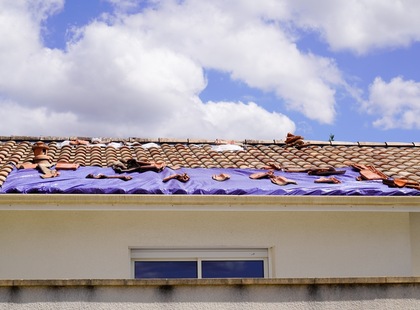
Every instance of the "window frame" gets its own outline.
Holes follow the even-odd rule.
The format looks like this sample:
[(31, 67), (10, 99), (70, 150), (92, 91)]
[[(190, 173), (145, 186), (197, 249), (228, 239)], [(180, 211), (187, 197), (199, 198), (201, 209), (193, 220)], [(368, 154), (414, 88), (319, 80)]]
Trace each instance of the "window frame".
[(263, 278), (271, 278), (270, 252), (268, 248), (202, 248), (148, 248), (134, 247), (130, 248), (131, 266), (131, 277), (135, 280), (135, 261), (193, 261), (197, 262), (197, 279), (202, 279), (202, 261), (263, 261)]

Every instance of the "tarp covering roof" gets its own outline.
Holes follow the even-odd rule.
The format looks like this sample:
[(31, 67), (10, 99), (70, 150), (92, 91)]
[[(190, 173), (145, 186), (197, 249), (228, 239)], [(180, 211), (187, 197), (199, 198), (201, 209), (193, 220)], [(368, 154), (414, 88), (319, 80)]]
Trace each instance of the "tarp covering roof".
[[(130, 138), (126, 139), (80, 138), (63, 139), (55, 137), (0, 137), (0, 193), (78, 193), (155, 194), (296, 195), (420, 195), (420, 142), (407, 143), (387, 142), (382, 143), (370, 142), (307, 141), (300, 137), (289, 133), (285, 140), (271, 140), (267, 141), (247, 140), (243, 141), (174, 139), (148, 139)], [(307, 169), (346, 169), (345, 174), (337, 176), (338, 184), (314, 183), (318, 176), (308, 175)], [(90, 174), (94, 175), (115, 176), (123, 172), (130, 173), (130, 180), (85, 178)], [(255, 180), (248, 177), (253, 173), (266, 171), (273, 170), (275, 178), (271, 177)], [(184, 174), (188, 175), (189, 181), (183, 184), (181, 178), (163, 182), (164, 178), (172, 174)], [(230, 175), (230, 179), (222, 182), (213, 180), (211, 176), (226, 173)], [(282, 186), (283, 177), (293, 180)], [(357, 176), (364, 181), (356, 181)], [(138, 171), (134, 174), (133, 167)]]
[[(393, 188), (383, 184), (381, 180), (372, 180), (356, 181), (359, 173), (350, 167), (339, 169), (346, 173), (335, 176), (341, 183), (337, 184), (314, 183), (320, 177), (302, 172), (294, 172), (274, 171), (274, 175), (285, 177), (296, 182), (296, 184), (288, 184), (283, 186), (275, 184), (268, 178), (258, 179), (250, 179), (251, 174), (268, 171), (261, 169), (232, 169), (210, 168), (183, 168), (176, 170), (166, 168), (160, 172), (149, 171), (117, 174), (112, 168), (92, 167), (80, 167), (76, 170), (63, 170), (58, 177), (43, 179), (38, 169), (15, 169), (11, 172), (6, 181), (0, 189), (0, 193), (32, 193), (55, 194), (63, 193), (70, 194), (159, 194), (175, 195), (180, 194), (203, 195), (349, 195), (391, 196), (410, 195), (416, 196), (420, 195), (420, 190), (405, 188)], [(107, 176), (127, 175), (132, 178), (127, 181), (116, 178), (92, 179), (85, 176), (99, 174)], [(187, 173), (189, 180), (184, 183), (175, 178), (163, 183), (163, 179), (171, 175)], [(219, 175), (223, 173), (231, 177), (223, 182), (212, 179), (212, 175)]]

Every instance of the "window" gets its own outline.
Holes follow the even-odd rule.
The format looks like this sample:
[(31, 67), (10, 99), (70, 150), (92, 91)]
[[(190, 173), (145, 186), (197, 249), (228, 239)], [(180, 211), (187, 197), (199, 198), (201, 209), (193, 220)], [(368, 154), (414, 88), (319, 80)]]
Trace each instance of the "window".
[(197, 261), (135, 261), (134, 265), (135, 271), (135, 278), (144, 278), (142, 279), (151, 278), (198, 278), (197, 267)]
[(250, 248), (246, 249), (145, 249), (131, 249), (133, 272), (134, 278), (142, 279), (161, 278), (169, 279), (170, 278), (268, 278), (268, 249), (254, 249)]

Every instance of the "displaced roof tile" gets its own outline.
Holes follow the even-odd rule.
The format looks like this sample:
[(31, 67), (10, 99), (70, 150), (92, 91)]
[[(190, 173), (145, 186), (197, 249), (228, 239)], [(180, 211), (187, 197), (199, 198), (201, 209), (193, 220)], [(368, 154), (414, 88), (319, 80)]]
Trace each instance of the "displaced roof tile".
[[(390, 142), (384, 143), (371, 142), (305, 141), (311, 143), (302, 148), (286, 145), (283, 140), (246, 140), (244, 146), (241, 142), (218, 140), (180, 139), (146, 139), (140, 138), (118, 139), (106, 138), (102, 139), (78, 138), (88, 142), (71, 145), (61, 142), (73, 139), (63, 138), (60, 142), (52, 137), (35, 137), (31, 140), (24, 136), (15, 137), (0, 137), (0, 176), (7, 177), (13, 167), (24, 162), (33, 162), (32, 144), (37, 141), (48, 141), (49, 148), (48, 153), (52, 162), (63, 162), (106, 167), (117, 161), (125, 161), (132, 158), (141, 161), (149, 161), (164, 162), (169, 165), (176, 165), (192, 168), (206, 167), (211, 168), (262, 168), (274, 162), (283, 167), (343, 167), (352, 162), (363, 164), (370, 164), (391, 174), (409, 178), (416, 181), (420, 181), (420, 143), (410, 143)], [(237, 150), (221, 149), (215, 149), (214, 145), (223, 145), (223, 143), (234, 143), (243, 147)], [(111, 143), (118, 140), (119, 144)], [(149, 146), (144, 147), (147, 142)]]

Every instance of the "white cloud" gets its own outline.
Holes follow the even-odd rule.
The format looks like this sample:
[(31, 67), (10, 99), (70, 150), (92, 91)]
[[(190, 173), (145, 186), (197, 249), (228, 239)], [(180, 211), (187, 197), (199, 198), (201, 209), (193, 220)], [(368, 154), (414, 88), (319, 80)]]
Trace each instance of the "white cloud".
[(2, 135), (16, 135), (51, 136), (57, 134), (61, 134), (69, 136), (73, 131), (74, 126), (83, 126), (83, 124), (78, 124), (77, 120), (77, 116), (69, 112), (63, 113), (51, 112), (44, 107), (25, 107), (9, 100), (0, 100), (0, 114)]
[(374, 123), (375, 126), (385, 129), (393, 129), (397, 128), (404, 129), (420, 129), (420, 83), (412, 80), (405, 80), (400, 77), (393, 78), (388, 84), (379, 77), (374, 80), (374, 81), (370, 88), (369, 100), (365, 103), (365, 107), (369, 113), (380, 116)]
[[(277, 113), (270, 113), (253, 104), (221, 103), (202, 104), (197, 95), (206, 85), (202, 68), (187, 55), (174, 51), (163, 45), (151, 43), (140, 33), (135, 35), (120, 25), (110, 26), (102, 22), (95, 22), (79, 30), (81, 35), (77, 40), (69, 45), (67, 52), (44, 48), (39, 37), (39, 25), (21, 8), (13, 13), (1, 10), (10, 19), (9, 23), (3, 19), (4, 24), (17, 26), (20, 30), (15, 36), (11, 30), (4, 31), (2, 51), (15, 50), (17, 54), (1, 53), (0, 60), (2, 67), (0, 78), (0, 91), (3, 97), (12, 98), (0, 102), (2, 114), (2, 130), (14, 130), (6, 134), (55, 135), (90, 135), (166, 137), (237, 138), (281, 138), (288, 131), (293, 131), (294, 125), (288, 118)], [(255, 117), (260, 117), (267, 123), (276, 123), (276, 125), (259, 130), (260, 125)], [(237, 115), (236, 119), (228, 121), (231, 115)], [(20, 40), (21, 36), (32, 39)]]
[[(206, 126), (206, 130), (217, 133), (217, 137), (225, 137), (229, 139), (233, 138), (238, 132), (254, 132), (253, 136), (257, 139), (263, 139), (269, 137), (276, 137), (285, 138), (284, 128), (289, 128), (292, 133), (295, 129), (295, 124), (287, 117), (281, 114), (273, 112), (271, 113), (265, 110), (256, 104), (252, 102), (245, 104), (241, 102), (234, 104), (227, 102), (208, 102), (203, 108), (204, 119)], [(243, 140), (248, 137), (242, 136)], [(198, 139), (200, 134), (196, 134)]]
[[(28, 7), (29, 11), (29, 12), (34, 18), (37, 22), (44, 20), (49, 16), (57, 13), (63, 9), (64, 5), (64, 0), (26, 0), (22, 1), (13, 1), (16, 2), (26, 3)], [(5, 1), (9, 1), (11, 0), (7, 0)]]
[[(335, 116), (335, 93), (337, 87), (346, 86), (333, 60), (299, 51), (293, 38), (281, 23), (290, 18), (293, 7), (292, 3), (273, 0), (228, 2), (219, 0), (211, 2), (187, 0), (183, 1), (171, 0), (156, 2), (153, 10), (144, 9), (140, 13), (125, 15), (122, 9), (140, 5), (140, 1), (110, 1), (121, 9), (115, 19), (97, 20), (79, 29), (66, 51), (44, 48), (40, 35), (42, 22), (48, 14), (56, 13), (64, 4), (59, 0), (39, 0), (23, 2), (8, 1), (0, 4), (0, 95), (13, 101), (16, 109), (35, 109), (34, 117), (45, 119), (49, 114), (58, 119), (65, 115), (68, 121), (52, 125), (55, 135), (123, 135), (183, 137), (191, 136), (215, 138), (252, 138), (263, 139), (282, 138), (289, 131), (295, 131), (294, 123), (281, 113), (271, 113), (254, 103), (228, 102), (201, 102), (198, 96), (206, 86), (202, 68), (211, 68), (229, 73), (233, 79), (241, 80), (252, 87), (275, 93), (286, 106), (322, 123), (333, 123)], [(24, 127), (31, 132), (30, 121)]]
[(362, 0), (350, 1), (320, 0), (316, 1), (306, 0), (288, 0), (291, 8), (294, 12), (293, 21), (301, 27), (320, 32), (333, 50), (350, 50), (360, 54), (368, 53), (373, 49), (407, 46), (420, 40), (420, 20), (417, 15), (420, 10), (420, 2), (416, 0), (408, 0), (404, 1), (396, 0)]
[[(19, 111), (34, 121), (5, 128), (26, 129), (28, 135), (44, 126), (36, 120), (59, 119), (44, 134), (65, 135), (158, 136), (177, 137), (240, 138), (269, 139), (283, 137), (289, 131), (294, 131), (295, 124), (284, 115), (267, 111), (256, 103), (228, 102), (201, 102), (199, 95), (207, 85), (202, 69), (213, 69), (229, 73), (232, 79), (240, 80), (251, 87), (276, 94), (279, 100), (278, 112), (285, 108), (303, 113), (307, 118), (323, 123), (332, 123), (336, 115), (336, 91), (342, 88), (352, 96), (356, 94), (344, 81), (334, 60), (301, 51), (296, 47), (295, 26), (320, 32), (334, 50), (349, 49), (359, 53), (369, 52), (373, 48), (407, 45), (419, 39), (419, 25), (415, 14), (420, 8), (419, 1), (352, 1), (262, 0), (210, 1), (178, 0), (107, 0), (117, 8), (116, 15), (108, 15), (78, 29), (66, 51), (47, 48), (43, 45), (41, 35), (45, 18), (63, 9), (63, 0), (2, 0), (0, 4), (0, 87), (0, 107)], [(405, 128), (418, 127), (418, 102), (413, 96), (403, 101), (380, 96), (398, 88), (400, 96), (414, 82), (395, 79), (388, 84), (379, 79), (371, 87), (369, 112), (381, 114), (376, 126), (390, 128), (399, 122)], [(389, 100), (387, 109), (381, 110), (383, 99)], [(404, 110), (395, 105), (395, 101), (403, 104)]]
[[(1, 28), (0, 62), (2, 66), (0, 77), (0, 96), (8, 99), (0, 102), (1, 109), (8, 112), (7, 124), (3, 122), (2, 130), (14, 129), (12, 134), (30, 134), (65, 135), (155, 136), (176, 137), (231, 138), (280, 138), (295, 127), (288, 118), (277, 113), (270, 113), (252, 104), (247, 105), (235, 103), (210, 104), (206, 105), (199, 100), (198, 95), (206, 85), (201, 65), (188, 54), (172, 50), (169, 46), (151, 41), (144, 32), (132, 32), (123, 24), (110, 25), (104, 22), (96, 21), (80, 29), (76, 40), (70, 43), (67, 51), (50, 49), (43, 46), (40, 36), (40, 21), (49, 13), (56, 12), (59, 2), (40, 1), (18, 6), (10, 2), (1, 6)], [(280, 124), (264, 130), (256, 130), (254, 119), (259, 114), (268, 123), (282, 120)], [(226, 122), (228, 112), (242, 116), (236, 121)], [(207, 117), (214, 112), (223, 122), (218, 122)], [(238, 126), (246, 122), (250, 126)], [(204, 132), (202, 128), (213, 129)]]
[(117, 11), (121, 13), (125, 13), (135, 11), (139, 9), (143, 4), (143, 6), (147, 6), (154, 2), (158, 0), (104, 0), (110, 3), (115, 9)]
[[(227, 5), (222, 1), (209, 2), (199, 1), (186, 1), (181, 5), (175, 2), (164, 2), (158, 10), (150, 10), (142, 14), (132, 15), (124, 19), (124, 27), (130, 31), (148, 33), (148, 39), (157, 44), (163, 44), (171, 49), (190, 56), (204, 67), (229, 72), (234, 79), (238, 79), (253, 87), (274, 92), (285, 101), (288, 108), (301, 112), (307, 117), (323, 123), (332, 123), (335, 116), (335, 88), (345, 84), (335, 63), (330, 59), (300, 52), (291, 38), (281, 27), (278, 21), (273, 21), (269, 18), (280, 18), (288, 12), (271, 0), (258, 2), (261, 7), (254, 12), (249, 8), (256, 8), (248, 1), (242, 6)], [(271, 10), (277, 7), (279, 14)], [(242, 12), (243, 16), (237, 16)]]

